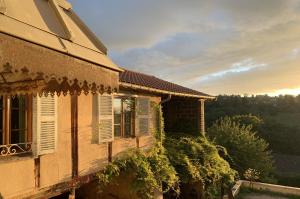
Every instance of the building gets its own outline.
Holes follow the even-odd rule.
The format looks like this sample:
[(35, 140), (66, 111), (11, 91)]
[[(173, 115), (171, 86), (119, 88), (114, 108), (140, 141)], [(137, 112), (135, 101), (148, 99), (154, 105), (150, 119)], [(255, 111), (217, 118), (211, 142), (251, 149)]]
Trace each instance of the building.
[(5, 198), (49, 198), (68, 192), (74, 195), (75, 188), (92, 180), (94, 173), (102, 169), (110, 161), (120, 153), (132, 147), (147, 148), (152, 146), (154, 139), (151, 132), (155, 130), (157, 120), (153, 108), (154, 104), (164, 103), (164, 107), (167, 129), (174, 132), (174, 125), (178, 119), (190, 117), (198, 130), (204, 133), (204, 101), (213, 97), (151, 76), (122, 69), (112, 62), (107, 55), (107, 49), (85, 25), (73, 11), (71, 5), (65, 0), (23, 0), (0, 0), (0, 180), (0, 194)]

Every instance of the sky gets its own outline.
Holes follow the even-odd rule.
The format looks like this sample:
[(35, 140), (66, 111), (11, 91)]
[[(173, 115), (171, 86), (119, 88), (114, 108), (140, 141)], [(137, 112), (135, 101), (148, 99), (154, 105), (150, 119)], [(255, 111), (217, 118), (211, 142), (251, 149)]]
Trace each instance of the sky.
[(272, 95), (287, 94), (300, 94), (300, 0), (123, 0), (119, 1), (113, 0), (69, 0), (72, 4), (75, 11), (108, 48), (110, 57), (120, 66), (133, 70), (150, 74), (172, 82), (214, 95), (223, 94), (268, 94)]

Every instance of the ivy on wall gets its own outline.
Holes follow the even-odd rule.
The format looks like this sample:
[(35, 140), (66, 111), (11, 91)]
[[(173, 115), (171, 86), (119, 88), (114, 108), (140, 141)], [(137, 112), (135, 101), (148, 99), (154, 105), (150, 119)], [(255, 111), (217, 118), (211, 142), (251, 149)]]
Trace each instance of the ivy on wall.
[(132, 191), (136, 193), (138, 197), (147, 199), (152, 198), (155, 191), (160, 191), (164, 193), (172, 193), (176, 198), (180, 193), (180, 185), (184, 183), (195, 182), (201, 182), (206, 193), (206, 199), (222, 185), (229, 186), (234, 182), (236, 172), (230, 168), (229, 164), (219, 155), (217, 147), (211, 143), (204, 137), (191, 137), (186, 135), (178, 137), (166, 137), (164, 131), (164, 121), (162, 115), (162, 108), (158, 104), (155, 108), (158, 114), (157, 129), (154, 133), (156, 140), (155, 146), (150, 151), (144, 151), (140, 149), (129, 150), (112, 162), (102, 171), (97, 174), (100, 187), (104, 190), (106, 186), (112, 183), (114, 179), (125, 173), (132, 177), (131, 184)]

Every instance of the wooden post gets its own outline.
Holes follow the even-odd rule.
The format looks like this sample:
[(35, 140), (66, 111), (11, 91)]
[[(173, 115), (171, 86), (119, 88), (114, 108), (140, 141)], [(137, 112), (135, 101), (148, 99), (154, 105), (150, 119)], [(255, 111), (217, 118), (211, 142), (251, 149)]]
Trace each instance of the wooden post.
[(232, 189), (230, 187), (227, 192), (228, 196), (228, 199), (234, 199), (233, 192), (232, 194)]
[(113, 143), (112, 142), (108, 142), (108, 162), (112, 162), (112, 149), (113, 145), (112, 147)]
[(140, 143), (139, 136), (136, 136), (136, 148), (140, 148)]
[(69, 195), (68, 199), (75, 199), (75, 188), (73, 188)]
[(34, 166), (35, 182), (35, 187), (38, 188), (40, 187), (40, 157), (38, 157), (34, 159)]
[(32, 105), (33, 107), (33, 98), (32, 94), (28, 94), (30, 95), (27, 95), (27, 101), (26, 99), (27, 104), (26, 107), (27, 105), (26, 109), (27, 113), (26, 112), (27, 116), (27, 135), (26, 142), (33, 142), (32, 137), (32, 126), (33, 116), (32, 112), (33, 108)]
[(6, 145), (11, 143), (10, 134), (11, 117), (10, 114), (11, 114), (10, 112), (11, 100), (9, 96), (6, 96), (2, 99), (5, 100), (4, 103), (5, 118), (4, 121), (5, 121), (4, 126), (3, 137), (4, 135), (4, 144), (6, 144)]
[(72, 177), (74, 178), (78, 176), (78, 97), (76, 92), (75, 94), (71, 96), (71, 139), (72, 163)]
[(199, 124), (200, 129), (200, 133), (204, 135), (205, 135), (205, 104), (204, 106), (205, 100), (203, 99), (200, 100), (200, 106), (199, 104), (200, 110), (199, 109), (200, 115), (200, 122), (199, 120), (200, 126)]

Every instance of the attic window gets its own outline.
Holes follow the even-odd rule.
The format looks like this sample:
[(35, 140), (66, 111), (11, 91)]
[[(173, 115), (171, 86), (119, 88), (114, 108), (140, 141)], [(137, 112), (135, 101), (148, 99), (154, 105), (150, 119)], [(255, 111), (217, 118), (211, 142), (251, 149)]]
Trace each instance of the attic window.
[(51, 5), (55, 12), (55, 13), (59, 20), (62, 25), (63, 28), (66, 35), (66, 39), (73, 41), (74, 39), (74, 35), (67, 21), (64, 16), (64, 14), (61, 8), (59, 7), (65, 8), (63, 9), (69, 10), (71, 9), (71, 5), (67, 5), (70, 4), (64, 0), (49, 0), (50, 5)]
[(68, 2), (65, 0), (57, 0), (58, 5), (64, 9), (67, 10), (71, 10), (72, 9), (72, 5)]

